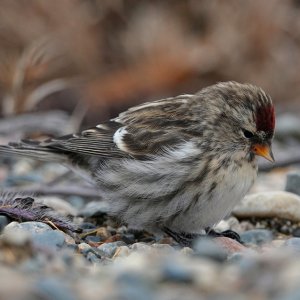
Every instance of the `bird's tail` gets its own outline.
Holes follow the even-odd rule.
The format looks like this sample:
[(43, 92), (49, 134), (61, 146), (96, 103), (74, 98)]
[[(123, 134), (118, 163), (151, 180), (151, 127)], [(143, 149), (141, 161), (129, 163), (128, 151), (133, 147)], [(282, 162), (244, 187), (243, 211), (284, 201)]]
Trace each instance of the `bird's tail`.
[(63, 152), (57, 149), (53, 149), (47, 146), (43, 146), (40, 142), (27, 140), (22, 141), (14, 143), (10, 143), (7, 145), (0, 145), (0, 156), (7, 156), (5, 157), (14, 156), (36, 159), (37, 160), (47, 161), (58, 162), (62, 163), (67, 162), (67, 156), (63, 154)]

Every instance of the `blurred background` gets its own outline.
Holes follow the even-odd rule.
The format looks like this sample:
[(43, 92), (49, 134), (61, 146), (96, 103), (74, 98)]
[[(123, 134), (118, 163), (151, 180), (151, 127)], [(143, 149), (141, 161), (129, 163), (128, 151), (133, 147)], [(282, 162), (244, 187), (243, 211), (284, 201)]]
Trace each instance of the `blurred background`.
[(221, 81), (233, 80), (257, 84), (267, 91), (275, 101), (278, 112), (299, 111), (300, 79), (300, 1), (293, 0), (286, 1), (274, 0), (266, 1), (252, 0), (246, 1), (230, 0), (226, 1), (210, 0), (151, 0), (53, 0), (49, 1), (33, 0), (1, 0), (0, 8), (0, 114), (4, 117), (30, 112), (58, 109), (80, 117), (80, 126), (91, 126), (116, 115), (121, 111), (135, 104), (159, 98), (185, 93), (193, 93), (205, 86)]

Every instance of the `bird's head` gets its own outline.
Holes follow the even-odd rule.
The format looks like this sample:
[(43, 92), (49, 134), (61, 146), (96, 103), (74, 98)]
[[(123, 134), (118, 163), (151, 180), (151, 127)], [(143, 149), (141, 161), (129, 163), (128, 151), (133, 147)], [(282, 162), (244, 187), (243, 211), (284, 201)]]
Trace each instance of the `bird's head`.
[(255, 155), (261, 156), (274, 163), (274, 158), (271, 147), (272, 140), (274, 133), (275, 123), (275, 119), (274, 106), (270, 103), (262, 105), (258, 105), (256, 109), (254, 117), (255, 123), (253, 130), (243, 129), (243, 134), (250, 144), (250, 151)]
[(237, 153), (252, 161), (256, 155), (261, 156), (270, 161), (274, 162), (274, 159), (271, 147), (275, 126), (275, 116), (274, 107), (271, 98), (260, 88), (256, 86), (248, 84), (242, 84), (234, 82), (219, 83), (202, 91), (208, 94), (206, 96), (211, 104), (216, 103), (209, 106), (213, 107), (211, 113), (214, 117), (214, 124), (220, 128), (217, 139), (223, 142), (227, 152)]

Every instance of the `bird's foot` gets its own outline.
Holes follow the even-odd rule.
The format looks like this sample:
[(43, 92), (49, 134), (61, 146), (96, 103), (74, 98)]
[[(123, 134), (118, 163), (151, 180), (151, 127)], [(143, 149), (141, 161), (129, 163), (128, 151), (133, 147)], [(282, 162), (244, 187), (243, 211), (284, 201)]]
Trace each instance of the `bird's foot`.
[(175, 232), (166, 227), (162, 230), (164, 230), (164, 232), (174, 239), (177, 243), (184, 247), (192, 247), (193, 242), (198, 238), (201, 237), (205, 237), (205, 234), (200, 234), (186, 233), (180, 232), (182, 233)]
[(228, 230), (221, 232), (217, 232), (209, 227), (205, 228), (205, 229), (207, 236), (214, 237), (226, 237), (234, 240), (242, 244), (244, 243), (242, 241), (239, 234), (234, 231), (230, 230)]
[(192, 247), (192, 246), (194, 242), (197, 238), (210, 237), (214, 238), (217, 237), (226, 237), (235, 240), (240, 243), (243, 244), (239, 235), (239, 234), (231, 230), (227, 230), (222, 232), (217, 232), (210, 228), (205, 228), (206, 234), (202, 234), (186, 233), (180, 232), (182, 233), (175, 232), (166, 227), (162, 230), (171, 237), (179, 244), (184, 247)]

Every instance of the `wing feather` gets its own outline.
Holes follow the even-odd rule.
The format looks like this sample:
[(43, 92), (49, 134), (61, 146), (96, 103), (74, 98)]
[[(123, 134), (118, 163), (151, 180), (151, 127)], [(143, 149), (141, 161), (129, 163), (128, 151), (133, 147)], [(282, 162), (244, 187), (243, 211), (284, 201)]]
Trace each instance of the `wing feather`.
[[(69, 135), (54, 139), (50, 139), (43, 142), (39, 143), (39, 147), (50, 150), (60, 151), (66, 154), (71, 153), (102, 157), (107, 158), (126, 158), (133, 157), (142, 159), (146, 156), (164, 152), (170, 148), (175, 148), (179, 146), (184, 142), (188, 141), (202, 133), (199, 132), (198, 119), (194, 120), (189, 107), (195, 96), (189, 95), (183, 95), (177, 97), (146, 103), (132, 108), (122, 113), (116, 118), (92, 128), (85, 130), (78, 134)], [(195, 123), (197, 130), (191, 129)]]

